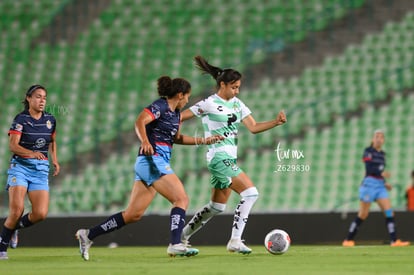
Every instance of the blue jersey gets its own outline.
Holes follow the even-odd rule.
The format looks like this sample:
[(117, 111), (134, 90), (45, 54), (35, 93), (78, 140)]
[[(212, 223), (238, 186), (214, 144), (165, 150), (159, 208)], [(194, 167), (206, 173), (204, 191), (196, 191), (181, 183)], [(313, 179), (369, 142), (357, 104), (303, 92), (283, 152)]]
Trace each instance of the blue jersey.
[(146, 125), (146, 131), (149, 141), (153, 147), (155, 151), (155, 155), (160, 155), (164, 157), (169, 160), (171, 156), (171, 151), (174, 141), (175, 136), (179, 129), (180, 123), (180, 114), (179, 110), (170, 110), (167, 100), (164, 98), (160, 98), (148, 106), (144, 110), (154, 118), (152, 122)]
[(385, 168), (385, 152), (381, 150), (382, 151), (377, 151), (376, 149), (371, 146), (367, 148), (366, 148), (363, 155), (363, 161), (365, 162), (366, 176), (369, 176), (381, 179), (383, 179), (382, 175), (381, 175)]
[[(25, 110), (17, 115), (14, 119), (8, 134), (16, 134), (21, 135), (19, 145), (27, 149), (32, 151), (36, 151), (40, 152), (44, 154), (47, 159), (48, 156), (48, 151), (49, 145), (55, 137), (56, 125), (56, 120), (53, 115), (43, 112), (41, 117), (37, 120), (31, 116), (28, 110)], [(13, 158), (16, 158), (17, 156), (13, 154)], [(25, 156), (18, 156), (21, 157)]]

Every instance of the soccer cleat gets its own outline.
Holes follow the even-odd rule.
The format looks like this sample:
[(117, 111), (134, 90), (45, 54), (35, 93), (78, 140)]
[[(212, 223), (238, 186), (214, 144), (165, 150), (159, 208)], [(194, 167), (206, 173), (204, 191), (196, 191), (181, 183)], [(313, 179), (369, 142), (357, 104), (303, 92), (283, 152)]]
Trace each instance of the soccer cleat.
[(354, 247), (355, 245), (355, 241), (351, 240), (345, 240), (342, 242), (342, 246), (347, 247)]
[(12, 235), (10, 241), (9, 246), (11, 246), (9, 247), (13, 249), (17, 248), (18, 242), (18, 235), (19, 231), (17, 230), (15, 230)]
[(395, 247), (405, 246), (409, 246), (410, 244), (410, 242), (406, 241), (402, 241), (399, 239), (395, 240), (397, 241), (391, 242), (390, 246)]
[(199, 250), (194, 248), (191, 248), (186, 245), (182, 243), (177, 243), (179, 244), (173, 244), (175, 245), (170, 244), (167, 249), (167, 252), (169, 256), (174, 257), (178, 255), (179, 256), (186, 256), (188, 257), (197, 255), (199, 252)]
[(252, 249), (251, 249), (244, 244), (242, 240), (238, 239), (230, 239), (227, 245), (227, 250), (230, 252), (237, 252), (243, 254), (250, 254), (252, 251)]
[(89, 259), (89, 250), (93, 242), (88, 238), (89, 230), (85, 229), (79, 229), (76, 233), (75, 235), (79, 242), (80, 253), (82, 257), (85, 261), (88, 261)]
[(7, 260), (8, 258), (7, 251), (0, 251), (0, 260)]

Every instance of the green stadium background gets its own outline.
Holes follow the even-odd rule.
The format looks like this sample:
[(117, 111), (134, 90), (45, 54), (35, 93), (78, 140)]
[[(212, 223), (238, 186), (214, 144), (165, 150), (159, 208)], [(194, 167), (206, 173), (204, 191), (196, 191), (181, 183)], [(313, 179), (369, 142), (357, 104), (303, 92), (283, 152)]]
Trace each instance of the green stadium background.
[[(213, 80), (196, 70), (192, 60), (195, 55), (203, 55), (213, 64), (237, 69), (244, 74), (243, 85), (239, 96), (250, 108), (257, 121), (270, 120), (282, 109), (286, 111), (288, 124), (254, 136), (242, 128), (239, 141), (239, 164), (250, 176), (259, 189), (260, 197), (252, 213), (354, 211), (358, 209), (357, 189), (364, 173), (362, 151), (369, 144), (373, 131), (378, 128), (385, 130), (388, 167), (392, 174), (391, 182), (395, 187), (391, 193), (394, 208), (402, 211), (405, 207), (404, 191), (414, 168), (414, 115), (411, 110), (414, 105), (414, 1), (324, 0), (221, 1), (217, 0), (108, 0), (92, 1), (70, 0), (1, 0), (0, 5), (0, 133), (0, 182), (5, 186), (9, 156), (7, 132), (14, 116), (21, 110), (24, 93), (31, 84), (38, 83), (48, 87), (48, 110), (58, 119), (58, 145), (61, 174), (51, 180), (50, 215), (105, 214), (125, 208), (133, 181), (133, 167), (139, 144), (133, 128), (136, 115), (156, 97), (156, 80), (161, 74), (190, 79), (193, 87), (191, 103), (210, 94), (214, 88)], [(206, 168), (205, 147), (175, 146), (172, 167), (184, 183), (190, 198), (189, 213), (209, 200), (209, 174)], [(169, 212), (169, 203), (158, 195), (148, 210), (147, 214), (165, 214)], [(183, 124), (182, 131), (190, 135), (202, 135), (201, 121), (194, 120)], [(2, 186), (0, 193), (0, 217), (8, 214), (7, 195)], [(226, 212), (231, 213), (239, 197), (233, 194)], [(279, 159), (281, 153), (290, 158)]]

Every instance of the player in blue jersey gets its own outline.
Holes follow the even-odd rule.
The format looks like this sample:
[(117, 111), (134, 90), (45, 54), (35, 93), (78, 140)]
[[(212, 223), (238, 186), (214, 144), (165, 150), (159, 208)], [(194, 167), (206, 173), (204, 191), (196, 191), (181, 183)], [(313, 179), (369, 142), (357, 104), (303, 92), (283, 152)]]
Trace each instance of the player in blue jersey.
[(384, 213), (386, 220), (387, 229), (391, 240), (390, 245), (393, 246), (406, 246), (410, 244), (409, 242), (405, 242), (398, 239), (395, 228), (394, 214), (391, 205), (388, 192), (393, 187), (385, 180), (390, 177), (390, 173), (385, 170), (386, 161), (385, 160), (385, 153), (382, 149), (385, 139), (383, 130), (375, 130), (371, 145), (364, 150), (363, 159), (365, 166), (366, 174), (359, 188), (360, 207), (357, 216), (350, 225), (348, 234), (342, 245), (346, 247), (351, 247), (355, 246), (354, 238), (357, 233), (358, 229), (362, 223), (368, 216), (371, 203), (375, 201)]
[[(9, 214), (5, 221), (0, 236), (0, 259), (7, 259), (7, 249), (9, 245), (14, 249), (17, 245), (17, 233), (20, 228), (26, 228), (45, 219), (48, 213), (49, 201), (49, 187), (48, 183), (49, 169), (48, 155), (50, 155), (54, 167), (53, 176), (58, 175), (60, 169), (57, 157), (57, 147), (55, 138), (56, 132), (56, 121), (54, 116), (45, 111), (47, 93), (46, 89), (40, 85), (32, 85), (26, 92), (24, 103), (25, 109), (15, 117), (9, 131), (9, 148), (13, 154), (11, 158), (8, 174), (6, 189), (8, 190), (9, 200)], [(24, 200), (27, 193), (32, 207), (29, 213), (23, 214), (24, 208)]]
[(135, 165), (135, 180), (130, 197), (129, 203), (126, 209), (109, 217), (101, 223), (89, 229), (80, 229), (75, 233), (79, 241), (81, 255), (84, 260), (89, 260), (89, 249), (92, 244), (92, 240), (99, 236), (116, 230), (127, 224), (135, 222), (142, 218), (144, 212), (158, 192), (172, 204), (170, 215), (170, 243), (166, 252), (171, 256), (192, 256), (198, 254), (198, 249), (190, 248), (181, 243), (180, 237), (185, 221), (185, 214), (189, 201), (182, 183), (170, 166), (173, 143), (189, 145), (210, 144), (222, 140), (218, 135), (207, 138), (199, 138), (191, 137), (180, 134), (180, 109), (187, 105), (191, 90), (191, 86), (189, 82), (181, 78), (172, 79), (166, 75), (158, 79), (158, 93), (160, 97), (140, 113), (135, 123), (136, 134), (140, 140), (141, 144)]
[(253, 134), (262, 132), (283, 124), (287, 121), (284, 111), (279, 112), (273, 120), (262, 122), (256, 122), (247, 106), (238, 97), (242, 74), (232, 69), (222, 69), (211, 65), (202, 56), (196, 56), (195, 61), (197, 66), (204, 73), (209, 74), (215, 79), (218, 92), (199, 102), (183, 112), (183, 121), (196, 116), (202, 119), (205, 137), (217, 134), (224, 136), (224, 140), (217, 144), (209, 145), (207, 156), (208, 168), (211, 173), (211, 179), (212, 193), (210, 202), (198, 210), (183, 230), (182, 241), (186, 244), (190, 237), (198, 231), (214, 216), (224, 211), (232, 190), (239, 194), (241, 198), (235, 210), (234, 219), (230, 240), (227, 245), (227, 251), (248, 254), (253, 251), (242, 242), (242, 235), (250, 212), (258, 197), (258, 191), (251, 180), (237, 164), (237, 154), (238, 132), (241, 122)]

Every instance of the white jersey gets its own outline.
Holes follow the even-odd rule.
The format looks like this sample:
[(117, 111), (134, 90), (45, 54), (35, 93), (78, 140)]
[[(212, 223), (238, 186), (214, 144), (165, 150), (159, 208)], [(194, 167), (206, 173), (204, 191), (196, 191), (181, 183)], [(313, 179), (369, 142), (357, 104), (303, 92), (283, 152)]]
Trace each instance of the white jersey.
[(218, 157), (221, 159), (237, 159), (238, 129), (241, 121), (251, 113), (250, 109), (239, 99), (235, 97), (227, 101), (223, 99), (216, 94), (214, 94), (190, 107), (190, 109), (197, 117), (201, 117), (204, 130), (204, 135), (206, 138), (214, 135), (220, 135), (226, 138), (219, 143), (208, 145), (207, 160), (209, 163), (214, 157)]

